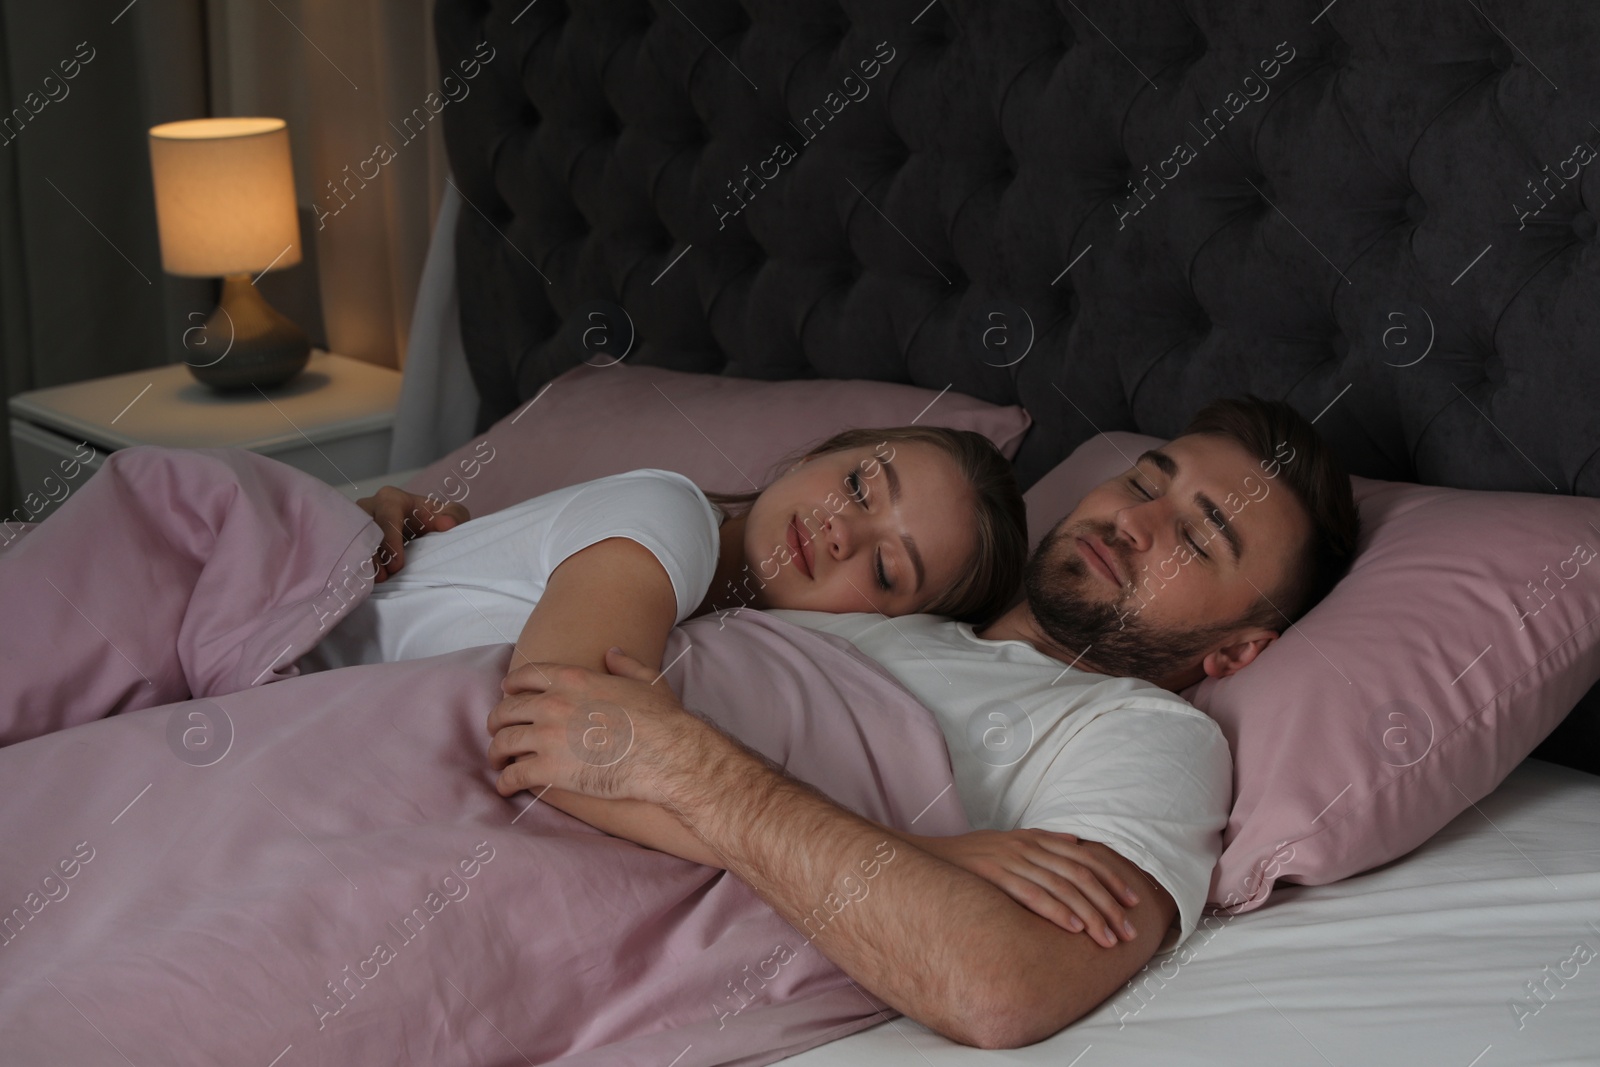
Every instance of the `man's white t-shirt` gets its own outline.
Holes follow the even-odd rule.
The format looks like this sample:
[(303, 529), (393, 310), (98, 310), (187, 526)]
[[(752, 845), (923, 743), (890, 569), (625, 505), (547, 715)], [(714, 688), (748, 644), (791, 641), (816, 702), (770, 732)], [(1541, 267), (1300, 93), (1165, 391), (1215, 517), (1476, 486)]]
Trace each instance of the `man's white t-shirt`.
[(771, 610), (780, 619), (845, 638), (884, 667), (936, 715), (947, 740), (957, 793), (974, 829), (1008, 830), (1023, 827), (1060, 831), (1105, 844), (1158, 881), (1175, 899), (1179, 928), (1168, 932), (1160, 950), (1170, 949), (1193, 932), (1206, 899), (1232, 799), (1232, 764), (1226, 740), (1215, 722), (1176, 695), (1136, 678), (1116, 678), (1071, 668), (1020, 640), (990, 641), (975, 636), (972, 625), (925, 613), (891, 619), (872, 613), (834, 614), (794, 610)]
[(688, 478), (671, 471), (644, 469), (574, 485), (468, 521), (446, 531), (429, 533), (407, 544), (405, 567), (379, 584), (297, 663), (303, 671), (422, 658), (486, 644), (515, 644), (553, 572), (568, 556), (610, 537), (627, 537), (649, 548), (667, 571), (678, 601), (677, 622), (687, 618), (703, 600), (713, 578), (719, 554), (719, 528), (723, 515)]

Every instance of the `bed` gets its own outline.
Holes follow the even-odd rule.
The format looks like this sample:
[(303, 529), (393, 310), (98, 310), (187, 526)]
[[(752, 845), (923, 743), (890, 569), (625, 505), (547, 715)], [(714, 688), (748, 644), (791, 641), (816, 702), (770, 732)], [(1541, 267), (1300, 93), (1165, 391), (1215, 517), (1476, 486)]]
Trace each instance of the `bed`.
[[(452, 176), (413, 330), (395, 474), (532, 407), (551, 380), (594, 355), (583, 338), (598, 312), (632, 365), (763, 380), (870, 379), (1023, 407), (1033, 422), (1014, 459), (1024, 485), (1038, 482), (1080, 444), (1115, 430), (1170, 436), (1208, 399), (1249, 390), (1295, 403), (1362, 476), (1468, 488), (1600, 496), (1594, 198), (1573, 148), (1592, 109), (1600, 16), (1582, 8), (1325, 5), (900, 2), (872, 6), (688, 0), (438, 0), (439, 67), (472, 83), (442, 114)], [(691, 925), (710, 906), (723, 926), (784, 934), (749, 892), (698, 872), (494, 795), (479, 757), (482, 705), (504, 665), (490, 646), (431, 661), (273, 678), (305, 640), (305, 595), (338, 611), (334, 579), (369, 556), (376, 530), (335, 494), (239, 456), (209, 456), (217, 486), (257, 478), (263, 495), (210, 494), (170, 574), (84, 541), (70, 594), (135, 571), (151, 582), (150, 606), (214, 580), (243, 643), (190, 647), (163, 677), (215, 675), (215, 697), (129, 699), (147, 679), (86, 643), (82, 677), (128, 701), (118, 714), (3, 747), (7, 907), (31, 893), (39, 926), (4, 935), (0, 1006), (7, 1060), (34, 1062), (354, 1062), (527, 1062), (547, 1023), (603, 1029), (615, 1018), (538, 981), (538, 1025), (518, 1014), (531, 963), (507, 949), (540, 929), (517, 890), (551, 858), (629, 866), (634, 890)], [(734, 1022), (748, 1043), (725, 1046), (686, 970), (630, 985), (625, 1049), (592, 1034), (572, 1063), (763, 1063), (788, 1050), (796, 1063), (1190, 1062), (1536, 1064), (1594, 1063), (1600, 999), (1600, 781), (1594, 691), (1542, 750), (1428, 843), (1388, 866), (1326, 887), (1282, 886), (1262, 909), (1207, 920), (1183, 959), (1161, 956), (1087, 1019), (1027, 1050), (976, 1054), (901, 1018), (877, 1021), (826, 967), (790, 972), (810, 998), (753, 1007)], [(423, 937), (394, 966), (362, 953), (385, 908), (400, 916), (427, 893), (450, 937)], [(201, 484), (190, 459), (144, 456), (111, 467), (155, 480), (128, 505)], [(719, 980), (750, 946), (721, 940), (716, 954), (641, 953)], [(861, 807), (908, 820), (938, 780), (913, 779)], [(657, 1042), (650, 985), (675, 997), (683, 1045)], [(273, 590), (227, 586), (266, 552), (288, 561)], [(479, 896), (438, 898), (441, 873), (459, 869)], [(47, 906), (34, 883), (83, 877)], [(734, 708), (741, 683), (700, 673)], [(159, 507), (118, 529), (160, 529)], [(31, 530), (3, 551), (46, 547)], [(35, 603), (69, 613), (41, 583)], [(370, 994), (348, 972), (382, 975)], [(848, 649), (813, 646), (832, 665)]]
[(1189, 943), (1194, 958), (1185, 964), (1158, 956), (1129, 986), (1079, 1022), (1038, 1045), (1005, 1053), (974, 1053), (903, 1017), (792, 1058), (795, 1066), (982, 1062), (1062, 1065), (1172, 1063), (1203, 1065), (1447, 1064), (1470, 1067), (1594, 1064), (1600, 1012), (1594, 958), (1600, 944), (1600, 783), (1592, 775), (1529, 759), (1489, 797), (1415, 852), (1389, 866), (1329, 886), (1280, 888), (1272, 903), (1256, 912), (1207, 920)]
[[(875, 5), (439, 0), (435, 16), (442, 61), (490, 40), (510, 61), (486, 67), (478, 96), (444, 118), (460, 215), (451, 250), (462, 352), (482, 432), (583, 358), (572, 325), (599, 305), (624, 311), (634, 364), (765, 379), (867, 378), (1023, 405), (1034, 419), (1015, 464), (1027, 487), (1089, 438), (1116, 429), (1171, 437), (1210, 398), (1248, 391), (1292, 401), (1363, 477), (1480, 489), (1600, 496), (1600, 308), (1592, 159), (1600, 14), (1577, 4), (1216, 3), (920, 0)], [(1038, 1047), (985, 1057), (1007, 1062), (1584, 1063), (1599, 1061), (1600, 983), (1588, 961), (1600, 945), (1600, 778), (1600, 707), (1593, 689), (1529, 763), (1420, 849), (1387, 867), (1326, 887), (1285, 886), (1263, 910), (1229, 917), (1180, 977), (1168, 959), (1094, 1014)], [(970, 1062), (980, 1056), (900, 1018), (796, 1057), (796, 1064)]]

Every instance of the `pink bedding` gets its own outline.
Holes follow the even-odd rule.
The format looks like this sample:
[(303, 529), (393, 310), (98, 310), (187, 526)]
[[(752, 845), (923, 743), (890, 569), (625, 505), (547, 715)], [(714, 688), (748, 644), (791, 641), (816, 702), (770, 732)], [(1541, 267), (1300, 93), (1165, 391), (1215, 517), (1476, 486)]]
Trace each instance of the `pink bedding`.
[[(138, 449), (118, 453), (53, 516), (0, 555), (0, 751), (0, 1043), (5, 1064), (652, 1064), (765, 1063), (868, 1026), (889, 1014), (733, 876), (611, 838), (522, 794), (503, 799), (493, 789), (484, 729), (511, 647), (484, 646), (430, 659), (291, 676), (331, 611), (370, 590), (363, 578), (338, 595), (379, 536), (360, 510), (317, 481), (245, 451)], [(942, 835), (966, 830), (937, 723), (891, 677), (844, 642), (754, 613), (694, 621), (671, 635), (668, 678), (690, 706), (852, 809), (884, 823)], [(880, 848), (874, 873), (893, 868), (893, 846)], [(844, 893), (818, 908), (847, 906)]]

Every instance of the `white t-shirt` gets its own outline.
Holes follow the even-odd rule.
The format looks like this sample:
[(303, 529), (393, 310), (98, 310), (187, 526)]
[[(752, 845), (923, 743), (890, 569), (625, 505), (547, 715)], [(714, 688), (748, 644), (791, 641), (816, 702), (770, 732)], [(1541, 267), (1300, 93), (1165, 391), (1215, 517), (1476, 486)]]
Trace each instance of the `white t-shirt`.
[(1179, 697), (1140, 679), (1111, 677), (1072, 668), (1019, 640), (992, 641), (976, 637), (972, 625), (925, 613), (891, 619), (872, 613), (835, 614), (773, 609), (775, 617), (844, 638), (887, 669), (937, 716), (949, 748), (957, 793), (974, 828), (1000, 830), (1028, 827), (1065, 832), (1107, 845), (1159, 882), (1176, 901), (1178, 928), (1169, 931), (1160, 950), (1172, 948), (1193, 932), (1206, 899), (1232, 800), (1232, 764), (1226, 740), (1215, 722)]
[(702, 602), (714, 576), (719, 550), (720, 512), (688, 478), (666, 470), (642, 469), (561, 489), (408, 542), (404, 568), (374, 587), (369, 597), (350, 611), (298, 663), (302, 671), (421, 658), (486, 644), (515, 644), (554, 570), (569, 556), (608, 537), (627, 537), (649, 548), (667, 571), (679, 604), (675, 621), (683, 621)]

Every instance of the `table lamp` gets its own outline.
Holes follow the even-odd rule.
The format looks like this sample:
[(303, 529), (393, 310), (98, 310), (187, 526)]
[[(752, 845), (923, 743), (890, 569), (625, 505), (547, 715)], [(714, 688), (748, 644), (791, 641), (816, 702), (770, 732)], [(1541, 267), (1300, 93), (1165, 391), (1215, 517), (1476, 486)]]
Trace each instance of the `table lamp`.
[(162, 124), (148, 130), (163, 269), (183, 277), (223, 277), (221, 301), (202, 326), (191, 327), (184, 335), (185, 361), (196, 379), (218, 390), (276, 386), (295, 377), (309, 362), (310, 344), (305, 332), (267, 303), (252, 278), (300, 263), (302, 255), (287, 125), (282, 119), (259, 117), (203, 118)]

